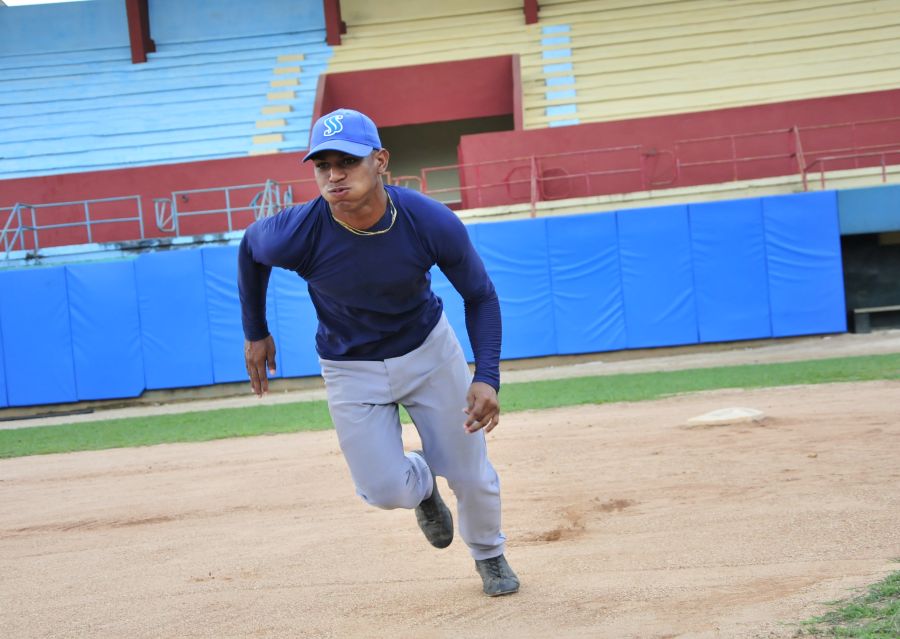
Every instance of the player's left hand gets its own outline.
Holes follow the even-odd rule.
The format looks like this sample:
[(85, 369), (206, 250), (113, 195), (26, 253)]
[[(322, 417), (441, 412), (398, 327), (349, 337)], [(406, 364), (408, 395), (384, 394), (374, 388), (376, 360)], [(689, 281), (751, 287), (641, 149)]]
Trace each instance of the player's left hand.
[(464, 411), (468, 417), (465, 422), (466, 432), (473, 433), (481, 429), (488, 433), (499, 424), (500, 408), (496, 390), (488, 384), (483, 382), (472, 382), (467, 395), (467, 407)]

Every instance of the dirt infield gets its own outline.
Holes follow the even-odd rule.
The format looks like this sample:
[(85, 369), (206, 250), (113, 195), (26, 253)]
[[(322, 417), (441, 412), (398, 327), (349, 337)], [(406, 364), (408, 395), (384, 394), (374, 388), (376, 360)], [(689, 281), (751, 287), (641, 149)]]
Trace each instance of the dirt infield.
[[(449, 637), (537, 637), (691, 638), (792, 637), (796, 622), (822, 610), (822, 604), (898, 569), (900, 553), (900, 382), (871, 382), (747, 391), (714, 391), (650, 402), (613, 404), (507, 415), (488, 443), (503, 482), (508, 556), (524, 582), (519, 595), (488, 600), (462, 542), (437, 552), (422, 539), (410, 511), (378, 511), (356, 499), (333, 433), (325, 432), (0, 460), (0, 635), (7, 637)], [(689, 417), (724, 406), (750, 406), (770, 415), (762, 424), (692, 428), (683, 425)], [(410, 428), (406, 444), (417, 444)]]

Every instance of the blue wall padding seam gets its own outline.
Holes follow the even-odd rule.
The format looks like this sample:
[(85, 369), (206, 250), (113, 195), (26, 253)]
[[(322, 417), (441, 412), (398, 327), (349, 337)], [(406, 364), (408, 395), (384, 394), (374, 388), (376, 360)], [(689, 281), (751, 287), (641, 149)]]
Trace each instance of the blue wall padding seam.
[(685, 205), (623, 211), (617, 212), (625, 314), (629, 348), (639, 348), (696, 343), (698, 339), (697, 324), (693, 294), (687, 209)]
[(548, 218), (547, 223), (549, 261), (553, 288), (553, 304), (556, 332), (556, 349), (558, 354), (566, 354), (620, 350), (626, 347), (625, 323), (618, 255), (618, 248), (615, 213), (596, 214)]
[[(278, 301), (278, 296), (276, 293), (276, 284), (274, 281), (277, 276), (277, 272), (282, 269), (274, 269), (270, 276), (270, 284), (267, 290), (266, 300), (267, 316), (267, 320), (270, 324), (269, 328), (270, 332), (277, 344), (280, 344), (284, 333), (280, 329)], [(276, 372), (275, 377), (281, 377), (285, 375), (283, 371), (284, 353), (284, 349), (276, 348)], [(232, 296), (237, 292), (236, 285), (237, 271), (235, 267), (235, 278), (231, 281)], [(240, 342), (244, 342), (242, 324), (240, 330)], [(239, 309), (239, 294), (236, 299)]]
[(243, 354), (243, 331), (239, 320), (241, 311), (238, 297), (234, 294), (237, 275), (237, 246), (202, 248), (204, 284), (207, 301), (207, 309), (214, 381), (218, 383), (245, 381), (247, 377)]
[(306, 283), (296, 273), (274, 268), (270, 281), (269, 291), (274, 297), (274, 306), (278, 308), (275, 320), (269, 319), (270, 330), (277, 339), (282, 356), (282, 374), (286, 376), (303, 376), (316, 375), (321, 373), (315, 348), (315, 337), (317, 326), (316, 314), (309, 295)]
[(0, 272), (0, 297), (3, 301), (2, 316), (7, 395), (9, 406), (76, 402), (77, 396), (74, 372), (65, 271), (64, 267)]
[(773, 333), (774, 337), (794, 335), (842, 332), (846, 330), (846, 322), (841, 253), (836, 193), (830, 191), (769, 197), (762, 200), (765, 225)]
[(550, 287), (551, 303), (553, 310), (551, 314), (552, 322), (548, 328), (551, 330), (554, 342), (554, 352), (559, 353), (558, 339), (559, 329), (557, 322), (557, 316), (555, 311), (556, 287), (555, 274), (551, 262), (551, 245), (549, 225), (550, 218), (547, 218), (545, 222), (544, 238), (546, 247), (546, 255), (545, 266)]
[[(618, 215), (615, 215), (616, 247), (616, 266), (618, 270), (619, 282), (619, 290), (624, 292), (624, 278), (622, 270), (622, 259), (621, 248), (618, 243), (620, 221)], [(625, 332), (625, 346), (627, 349), (628, 339), (628, 330), (627, 323), (625, 323), (624, 334)], [(620, 297), (622, 305), (623, 321), (624, 324), (624, 293), (620, 293)]]
[(6, 386), (6, 382), (3, 341), (2, 318), (2, 307), (3, 299), (0, 295), (0, 407), (4, 407), (8, 406)]
[(85, 400), (139, 396), (145, 388), (144, 369), (141, 344), (141, 334), (133, 261), (104, 263), (72, 265), (66, 266), (74, 368), (78, 399)]
[(200, 249), (142, 254), (135, 262), (136, 276), (139, 294), (139, 304), (142, 332), (142, 343), (147, 389), (156, 389), (208, 385), (214, 382), (202, 256)]
[(549, 355), (555, 353), (555, 337), (552, 333), (553, 319), (552, 291), (547, 266), (546, 219), (533, 219), (481, 225), (478, 232), (477, 246), (502, 301), (504, 332), (503, 357), (514, 358)]
[(710, 342), (771, 337), (769, 313), (768, 284), (765, 247), (765, 234), (762, 223), (762, 205), (759, 199), (705, 203), (689, 205), (695, 287), (700, 342)]

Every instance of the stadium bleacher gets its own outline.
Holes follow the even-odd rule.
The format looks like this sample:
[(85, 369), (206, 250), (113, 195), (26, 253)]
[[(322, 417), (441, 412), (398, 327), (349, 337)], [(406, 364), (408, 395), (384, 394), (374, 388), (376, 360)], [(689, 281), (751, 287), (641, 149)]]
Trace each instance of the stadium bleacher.
[[(566, 25), (568, 38), (548, 42), (543, 54), (553, 53), (555, 62), (568, 64), (571, 68), (551, 71), (549, 78), (570, 78), (568, 95), (551, 97), (543, 107), (533, 99), (525, 101), (527, 127), (541, 127), (576, 117), (580, 123), (699, 111), (883, 90), (900, 86), (900, 4), (888, 1), (841, 2), (814, 0), (786, 0), (778, 2), (685, 0), (681, 2), (598, 0), (542, 0), (541, 25)], [(538, 85), (525, 85), (526, 97), (539, 98), (546, 90)], [(553, 112), (557, 106), (567, 108), (566, 112)]]
[[(465, 0), (449, 3), (343, 1), (347, 31), (340, 46), (328, 47), (321, 1), (207, 2), (153, 1), (149, 17), (156, 46), (144, 64), (132, 64), (121, 1), (97, 0), (82, 6), (30, 8), (24, 29), (9, 30), (16, 20), (0, 21), (0, 228), (18, 234), (16, 262), (0, 269), (0, 369), (17, 370), (17, 379), (0, 384), (0, 407), (132, 396), (149, 389), (236, 382), (246, 375), (235, 344), (234, 244), (253, 217), (253, 193), (290, 192), (297, 198), (316, 192), (299, 163), (320, 98), (316, 85), (322, 74), (352, 74), (483, 59), (514, 60), (512, 113), (447, 143), (461, 165), (445, 167), (476, 195), (462, 197), (461, 212), (504, 301), (505, 357), (524, 357), (845, 331), (845, 309), (896, 304), (884, 291), (843, 294), (841, 233), (873, 236), (898, 230), (895, 183), (900, 171), (900, 6), (884, 0), (853, 1), (543, 0), (538, 24), (525, 24), (520, 0)], [(120, 345), (136, 354), (120, 388), (92, 385), (101, 362), (91, 349), (106, 301), (105, 277), (128, 295), (114, 301), (135, 319)], [(39, 383), (46, 371), (29, 365), (18, 334), (40, 325), (56, 340), (46, 348), (62, 381), (49, 391)], [(278, 310), (288, 322), (313, 322), (314, 313), (290, 273), (274, 278)], [(312, 344), (288, 341), (282, 375), (315, 375)], [(191, 301), (184, 324), (151, 321), (176, 293)], [(40, 253), (38, 248), (88, 242), (100, 264), (71, 265), (85, 255)], [(192, 374), (167, 346), (170, 331), (197, 350)], [(735, 299), (729, 273), (753, 273), (754, 300)], [(437, 272), (434, 281), (461, 336), (461, 308)], [(184, 213), (183, 224), (156, 226), (151, 213), (157, 210)], [(428, 103), (414, 82), (392, 99)], [(84, 233), (89, 210), (110, 224)], [(777, 256), (805, 252), (818, 257), (800, 265)], [(893, 249), (865, 245), (858, 252), (868, 260)], [(446, 155), (426, 151), (424, 167), (446, 164)], [(837, 186), (867, 187), (849, 196), (829, 191)], [(57, 318), (75, 314), (84, 320), (73, 329)], [(20, 267), (43, 262), (53, 265), (42, 271)], [(399, 120), (387, 129), (424, 124)], [(46, 299), (28, 302), (39, 285)], [(493, 179), (489, 192), (478, 180)]]
[(680, 2), (597, 0), (547, 0), (540, 3), (540, 24), (523, 25), (521, 3), (499, 0), (481, 3), (463, 2), (436, 11), (433, 7), (394, 3), (375, 13), (361, 3), (343, 2), (348, 31), (329, 66), (329, 72), (369, 69), (517, 53), (521, 58), (525, 128), (540, 128), (805, 99), (895, 88), (900, 82), (900, 5), (887, 1), (825, 2), (814, 0), (787, 0), (783, 2), (684, 0)]
[(324, 25), (310, 22), (304, 30), (209, 39), (210, 33), (198, 28), (194, 41), (167, 41), (164, 32), (146, 64), (132, 64), (128, 48), (118, 47), (0, 56), (0, 83), (5, 87), (0, 98), (0, 176), (12, 178), (211, 159), (277, 151), (298, 150), (306, 147), (318, 75), (325, 69), (331, 48), (324, 44)]

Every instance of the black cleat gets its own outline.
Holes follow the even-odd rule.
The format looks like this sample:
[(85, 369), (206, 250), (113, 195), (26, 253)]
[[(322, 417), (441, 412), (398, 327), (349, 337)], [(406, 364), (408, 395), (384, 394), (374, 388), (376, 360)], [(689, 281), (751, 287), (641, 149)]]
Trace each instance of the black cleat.
[[(433, 488), (431, 496), (424, 500), (415, 508), (415, 512), (418, 525), (431, 545), (442, 549), (448, 547), (452, 542), (454, 533), (452, 513), (446, 505), (439, 493), (436, 481), (433, 475)], [(423, 452), (418, 450), (413, 452), (424, 458)]]
[(483, 581), (483, 590), (485, 594), (492, 597), (516, 593), (519, 589), (520, 581), (507, 562), (503, 554), (493, 558), (482, 560), (475, 560), (476, 569)]

